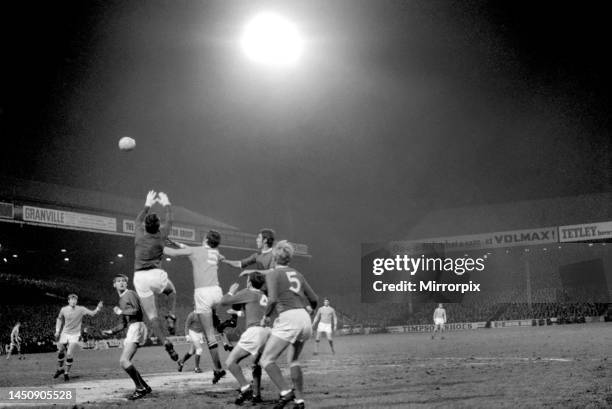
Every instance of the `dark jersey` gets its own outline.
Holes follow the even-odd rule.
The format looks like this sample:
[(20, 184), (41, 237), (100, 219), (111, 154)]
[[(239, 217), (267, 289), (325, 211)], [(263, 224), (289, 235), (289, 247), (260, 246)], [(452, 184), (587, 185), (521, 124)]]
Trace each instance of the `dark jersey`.
[(122, 322), (117, 326), (112, 329), (113, 333), (120, 331), (125, 327), (134, 322), (143, 322), (143, 310), (138, 296), (135, 291), (127, 290), (122, 294), (120, 295), (119, 302), (119, 307), (122, 311)]
[(190, 312), (187, 317), (185, 321), (185, 333), (187, 336), (189, 330), (199, 333), (203, 333), (204, 331), (203, 327), (198, 316), (195, 312)]
[(241, 267), (245, 268), (249, 266), (254, 265), (254, 269), (259, 270), (266, 270), (272, 268), (274, 263), (274, 257), (271, 249), (268, 251), (259, 253), (254, 253), (247, 257), (241, 260)]
[(304, 277), (296, 269), (286, 266), (277, 266), (266, 275), (266, 283), (268, 291), (269, 302), (266, 314), (268, 317), (275, 309), (279, 314), (290, 309), (294, 309), (305, 308), (308, 304), (315, 310), (318, 300), (318, 298)]
[(135, 252), (134, 271), (147, 270), (161, 268), (164, 245), (168, 237), (171, 227), (171, 215), (170, 206), (165, 206), (166, 216), (165, 223), (161, 225), (158, 233), (152, 234), (146, 232), (144, 221), (147, 214), (149, 213), (150, 207), (145, 207), (141, 213), (137, 217), (135, 224)]
[(236, 306), (231, 308), (238, 309), (244, 307), (245, 312), (246, 326), (248, 327), (259, 324), (264, 315), (268, 303), (268, 299), (262, 291), (253, 288), (249, 288), (239, 291), (233, 295), (228, 294), (224, 295), (220, 304)]

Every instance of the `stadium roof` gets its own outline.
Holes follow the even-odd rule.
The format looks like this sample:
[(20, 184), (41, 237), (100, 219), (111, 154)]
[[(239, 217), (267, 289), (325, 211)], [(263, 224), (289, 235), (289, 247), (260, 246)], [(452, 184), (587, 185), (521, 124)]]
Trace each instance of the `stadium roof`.
[[(117, 213), (135, 216), (143, 207), (143, 199), (137, 199), (122, 197), (106, 193), (73, 188), (60, 185), (20, 179), (1, 177), (0, 182), (0, 198), (12, 201), (53, 205), (68, 208), (113, 214)], [(173, 205), (173, 218), (175, 222), (212, 228), (239, 231), (237, 227), (231, 225), (193, 211), (180, 206)]]
[(436, 237), (474, 234), (488, 232), (525, 229), (607, 221), (612, 220), (612, 193), (599, 193), (575, 196), (526, 201), (435, 210), (425, 215), (411, 228), (400, 233), (400, 239), (415, 240)]

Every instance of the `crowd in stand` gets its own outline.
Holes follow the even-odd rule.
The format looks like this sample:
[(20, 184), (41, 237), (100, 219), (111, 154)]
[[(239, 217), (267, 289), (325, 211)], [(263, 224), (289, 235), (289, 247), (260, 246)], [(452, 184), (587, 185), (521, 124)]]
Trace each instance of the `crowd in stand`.
[[(20, 333), (21, 341), (21, 349), (23, 353), (47, 352), (56, 351), (54, 336), (56, 322), (60, 308), (66, 304), (63, 303), (51, 304), (27, 305), (20, 304), (0, 305), (0, 352), (5, 353), (10, 341), (10, 333), (17, 321), (21, 322)], [(113, 304), (109, 304), (93, 317), (84, 316), (82, 326), (82, 341), (104, 339), (102, 331), (116, 326), (120, 319), (112, 310)], [(176, 336), (184, 335), (184, 327), (181, 322), (192, 310), (192, 306), (177, 306), (176, 313), (180, 320), (176, 330)], [(233, 329), (227, 329), (226, 334), (231, 340), (237, 339)], [(220, 311), (221, 320), (228, 318)], [(164, 315), (163, 308), (159, 313)]]
[[(599, 294), (594, 289), (584, 288), (580, 289), (546, 288), (532, 289), (528, 292), (523, 288), (464, 298), (463, 302), (445, 304), (449, 323), (485, 322), (495, 320), (544, 319), (553, 319), (559, 323), (585, 322), (586, 317), (598, 317), (606, 314), (608, 303), (600, 301), (607, 299), (604, 294)], [(415, 303), (410, 307), (407, 303), (395, 303), (385, 302), (365, 304), (355, 304), (349, 296), (338, 296), (334, 298), (337, 311), (352, 311), (347, 317), (345, 324), (350, 325), (358, 323), (364, 326), (381, 327), (400, 325), (431, 325), (433, 312), (437, 305), (437, 302)]]
[[(551, 319), (559, 323), (585, 322), (586, 317), (596, 317), (606, 314), (608, 305), (601, 301), (608, 298), (607, 289), (544, 287), (525, 289), (526, 286), (502, 289), (500, 284), (500, 291), (483, 294), (465, 296), (461, 303), (445, 303), (449, 323), (483, 322), (496, 320)], [(51, 293), (46, 301), (37, 305), (11, 304), (0, 305), (0, 353), (7, 347), (11, 330), (17, 321), (21, 322), (22, 351), (26, 353), (55, 351), (56, 347), (53, 338), (58, 311), (65, 303), (65, 295), (73, 291), (81, 296), (80, 304), (93, 309), (93, 301), (101, 298), (96, 289), (101, 287), (84, 278), (80, 282), (72, 280), (30, 278), (8, 273), (0, 273), (0, 282), (7, 284), (7, 288), (22, 289), (27, 294), (30, 289), (36, 289), (40, 293)], [(339, 295), (332, 297), (332, 303), (338, 312), (340, 329), (343, 325), (359, 325), (373, 327), (383, 327), (397, 325), (431, 324), (433, 312), (438, 302), (392, 303), (365, 303), (355, 302), (355, 296)], [(83, 321), (84, 341), (103, 338), (101, 331), (117, 325), (118, 318), (112, 311), (112, 306), (116, 304), (116, 299), (111, 291), (105, 291), (105, 308), (94, 317), (85, 317)], [(192, 309), (190, 294), (184, 294), (178, 301), (176, 315), (183, 320)], [(234, 339), (241, 328), (226, 333), (230, 339)], [(176, 335), (183, 335), (183, 325), (178, 324)], [(161, 304), (160, 315), (164, 316), (166, 307)], [(221, 320), (226, 318), (224, 311), (219, 311)]]

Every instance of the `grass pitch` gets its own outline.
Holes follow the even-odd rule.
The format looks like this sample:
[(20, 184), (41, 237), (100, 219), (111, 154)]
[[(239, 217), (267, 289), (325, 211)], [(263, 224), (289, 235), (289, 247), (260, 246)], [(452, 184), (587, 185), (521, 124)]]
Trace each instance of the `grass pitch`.
[[(446, 339), (430, 340), (430, 334), (389, 334), (345, 336), (335, 338), (336, 355), (331, 355), (326, 340), (321, 340), (320, 355), (312, 356), (312, 340), (306, 346), (302, 361), (305, 377), (306, 404), (308, 408), (594, 408), (612, 408), (612, 323), (600, 323), (544, 327), (487, 329), (446, 333)], [(202, 357), (202, 374), (193, 373), (193, 357), (186, 365), (182, 373), (176, 372), (176, 364), (169, 360), (161, 346), (140, 349), (134, 362), (155, 392), (141, 400), (131, 403), (125, 399), (133, 389), (132, 381), (118, 366), (120, 350), (92, 351), (77, 351), (71, 382), (51, 379), (56, 363), (56, 354), (34, 354), (21, 361), (13, 357), (9, 361), (1, 359), (0, 387), (54, 386), (77, 388), (77, 408), (117, 408), (160, 409), (164, 408), (191, 409), (195, 407), (220, 408), (234, 407), (236, 384), (229, 373), (218, 385), (211, 385), (212, 372), (208, 355)], [(278, 393), (264, 373), (263, 397), (269, 401), (258, 407), (271, 408)], [(183, 354), (188, 346), (177, 346), (178, 353)], [(23, 407), (10, 404), (4, 407)], [(42, 405), (28, 407), (51, 407)]]

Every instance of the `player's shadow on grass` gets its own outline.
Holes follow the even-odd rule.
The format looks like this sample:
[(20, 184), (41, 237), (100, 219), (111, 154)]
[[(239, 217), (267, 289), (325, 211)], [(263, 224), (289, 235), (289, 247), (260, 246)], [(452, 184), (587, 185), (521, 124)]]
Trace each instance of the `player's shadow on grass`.
[(482, 381), (480, 380), (472, 380), (458, 381), (438, 380), (432, 379), (432, 382), (417, 382), (419, 383), (408, 382), (409, 386), (413, 387), (416, 386), (424, 386), (428, 387), (433, 386), (452, 386), (464, 384), (472, 384), (477, 383)]
[[(219, 400), (223, 400), (227, 401), (228, 407), (233, 406), (235, 399), (238, 395), (238, 390), (218, 391), (205, 391), (203, 390), (199, 391), (190, 391), (188, 394), (192, 396), (197, 396), (202, 397), (209, 398), (215, 402), (218, 402)], [(245, 406), (249, 407), (258, 408), (267, 408), (272, 406), (277, 403), (277, 399), (265, 399), (264, 395), (263, 401), (252, 406), (250, 402), (246, 402)]]
[[(457, 403), (464, 400), (491, 398), (499, 398), (499, 395), (491, 394), (475, 394), (473, 395), (456, 396), (436, 397), (410, 400), (412, 399), (394, 399), (388, 396), (381, 399), (378, 403), (382, 407), (392, 406), (395, 407), (400, 407), (403, 405), (430, 405), (448, 402), (453, 402)], [(329, 406), (319, 406), (322, 408), (332, 408), (336, 409), (353, 408), (357, 407), (362, 408), (370, 407), (368, 401), (364, 401), (360, 402), (355, 402), (339, 404), (335, 403)]]

